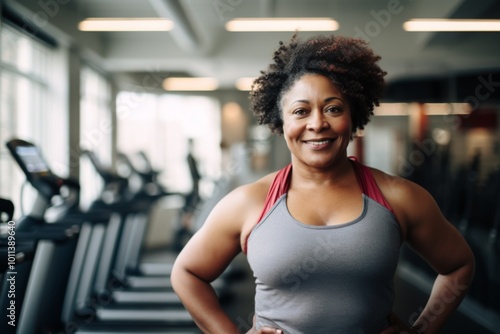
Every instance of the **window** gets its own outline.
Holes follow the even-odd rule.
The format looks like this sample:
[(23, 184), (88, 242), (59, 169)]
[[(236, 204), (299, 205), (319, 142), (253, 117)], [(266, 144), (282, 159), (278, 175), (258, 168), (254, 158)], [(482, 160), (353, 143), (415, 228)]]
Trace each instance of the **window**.
[[(111, 89), (109, 84), (105, 77), (98, 72), (88, 67), (83, 67), (81, 71), (81, 89), (80, 112), (80, 148), (86, 150), (92, 151), (99, 159), (104, 166), (110, 166), (112, 162), (112, 133), (113, 129), (111, 115)], [(82, 157), (80, 163), (80, 180), (84, 180), (85, 185), (81, 189), (81, 203), (82, 207), (86, 207), (94, 200), (99, 197), (103, 184), (101, 179), (90, 162), (86, 157)]]
[(29, 141), (39, 146), (48, 162), (56, 164), (59, 172), (67, 172), (67, 152), (66, 148), (67, 128), (61, 109), (51, 107), (62, 103), (57, 103), (58, 96), (54, 84), (55, 60), (59, 51), (48, 47), (4, 23), (0, 29), (1, 48), (0, 91), (0, 196), (11, 199), (16, 206), (16, 217), (20, 217), (20, 190), (25, 178), (20, 169), (14, 162), (5, 146), (5, 142), (15, 137)]
[[(168, 94), (160, 95), (120, 92), (117, 98), (117, 145), (118, 151), (133, 156), (142, 150), (149, 158), (155, 168), (160, 170), (161, 181), (168, 190), (186, 193), (190, 190), (192, 185), (186, 157), (189, 149), (189, 139), (192, 139), (192, 153), (197, 161), (200, 172), (205, 181), (201, 184), (200, 192), (208, 191), (211, 181), (218, 177), (221, 171), (220, 128), (220, 108), (217, 100), (203, 96), (188, 96)], [(203, 188), (204, 183), (207, 187)]]

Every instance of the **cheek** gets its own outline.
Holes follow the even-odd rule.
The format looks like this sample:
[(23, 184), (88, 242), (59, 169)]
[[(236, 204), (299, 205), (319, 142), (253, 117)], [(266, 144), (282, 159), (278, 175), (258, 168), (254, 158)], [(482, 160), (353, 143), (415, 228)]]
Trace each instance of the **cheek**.
[(351, 119), (346, 117), (345, 119), (340, 120), (333, 125), (334, 128), (337, 133), (350, 133), (352, 129), (352, 123)]
[(299, 122), (287, 121), (285, 120), (283, 125), (283, 129), (284, 137), (294, 137), (301, 133), (303, 131), (304, 125)]

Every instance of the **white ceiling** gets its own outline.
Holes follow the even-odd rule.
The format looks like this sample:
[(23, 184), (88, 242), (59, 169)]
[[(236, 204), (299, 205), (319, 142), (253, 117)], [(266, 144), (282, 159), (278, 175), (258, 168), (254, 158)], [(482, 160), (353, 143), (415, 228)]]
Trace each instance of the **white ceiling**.
[[(116, 32), (110, 33), (76, 32), (81, 41), (96, 39), (101, 43), (93, 49), (100, 55), (101, 66), (111, 72), (141, 75), (145, 73), (155, 73), (159, 76), (182, 74), (192, 76), (209, 76), (219, 78), (222, 87), (231, 88), (237, 78), (244, 76), (255, 76), (267, 66), (279, 41), (289, 39), (292, 33), (238, 33), (225, 31), (224, 25), (230, 18), (271, 16), (282, 17), (331, 17), (339, 22), (340, 28), (335, 34), (354, 36), (364, 32), (374, 50), (382, 56), (381, 66), (389, 72), (388, 78), (425, 74), (444, 74), (465, 69), (500, 68), (500, 33), (437, 33), (405, 32), (402, 28), (402, 23), (409, 18), (500, 18), (500, 1), (490, 0), (330, 0), (121, 0), (54, 0), (64, 11), (64, 16), (52, 17), (51, 23), (66, 21), (66, 26), (76, 27), (77, 21), (87, 17), (152, 17), (165, 16), (174, 20), (175, 28), (169, 32)], [(49, 3), (49, 1), (19, 0), (20, 5), (31, 3), (31, 9), (42, 9), (40, 3)], [(303, 33), (299, 36), (307, 37), (314, 33)]]

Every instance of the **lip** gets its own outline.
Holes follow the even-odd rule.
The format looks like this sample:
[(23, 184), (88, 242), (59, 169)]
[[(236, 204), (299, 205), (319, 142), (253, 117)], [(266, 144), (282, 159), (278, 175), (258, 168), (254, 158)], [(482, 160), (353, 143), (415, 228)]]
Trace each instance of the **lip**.
[(330, 146), (337, 138), (318, 138), (320, 139), (315, 139), (303, 140), (303, 144), (304, 143), (310, 148), (314, 150), (321, 150), (326, 148)]

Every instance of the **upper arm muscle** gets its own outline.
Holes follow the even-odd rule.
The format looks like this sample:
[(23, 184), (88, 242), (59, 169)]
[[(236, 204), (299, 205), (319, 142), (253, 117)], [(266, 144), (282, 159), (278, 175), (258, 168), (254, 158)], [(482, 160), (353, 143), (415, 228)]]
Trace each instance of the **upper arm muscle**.
[(407, 227), (407, 243), (430, 264), (438, 273), (443, 274), (450, 272), (463, 265), (469, 260), (472, 253), (468, 245), (457, 229), (447, 221), (441, 212), (437, 204), (429, 193), (421, 187), (413, 183), (406, 181), (400, 185), (402, 194), (398, 206), (404, 210), (405, 224)]
[(206, 281), (211, 281), (218, 277), (241, 250), (240, 237), (243, 228), (247, 222), (257, 218), (258, 210), (255, 209), (259, 204), (258, 196), (254, 190), (260, 188), (254, 185), (241, 187), (234, 190), (226, 196), (216, 205), (199, 231), (197, 231), (178, 256), (175, 265), (188, 271)]

